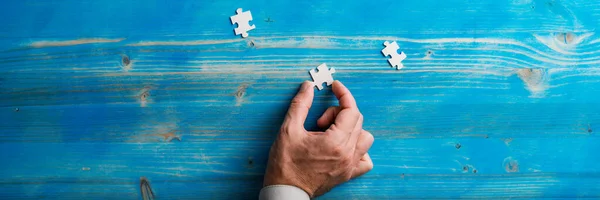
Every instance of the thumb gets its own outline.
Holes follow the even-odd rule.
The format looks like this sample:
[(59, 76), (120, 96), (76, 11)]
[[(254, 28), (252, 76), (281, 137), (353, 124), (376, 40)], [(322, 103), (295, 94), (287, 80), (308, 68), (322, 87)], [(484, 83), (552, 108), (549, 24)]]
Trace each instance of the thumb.
[(367, 153), (363, 155), (363, 156), (359, 161), (356, 166), (352, 176), (352, 178), (355, 178), (363, 175), (370, 171), (373, 167), (373, 164), (371, 159), (368, 153)]

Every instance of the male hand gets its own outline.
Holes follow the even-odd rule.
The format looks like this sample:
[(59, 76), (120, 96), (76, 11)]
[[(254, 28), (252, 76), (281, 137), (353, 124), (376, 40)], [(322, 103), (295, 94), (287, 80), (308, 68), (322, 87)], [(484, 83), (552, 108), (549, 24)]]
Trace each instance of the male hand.
[(370, 148), (374, 140), (373, 135), (362, 129), (363, 118), (350, 91), (340, 81), (334, 81), (332, 89), (339, 102), (339, 106), (329, 107), (317, 121), (318, 126), (327, 130), (323, 132), (314, 132), (305, 130), (304, 123), (313, 101), (314, 93), (314, 85), (305, 81), (292, 101), (282, 126), (278, 137), (271, 148), (266, 173), (264, 179), (264, 186), (275, 185), (291, 185), (301, 188), (312, 197), (322, 195), (337, 185), (364, 174), (373, 169), (373, 164), (367, 152)]

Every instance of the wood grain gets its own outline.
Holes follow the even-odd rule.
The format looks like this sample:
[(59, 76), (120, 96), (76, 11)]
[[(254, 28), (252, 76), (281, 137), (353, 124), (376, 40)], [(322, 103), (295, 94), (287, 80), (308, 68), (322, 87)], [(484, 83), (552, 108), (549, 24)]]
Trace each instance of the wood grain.
[[(333, 190), (321, 199), (478, 198), (600, 198), (600, 181), (597, 127), (600, 122), (600, 38), (596, 31), (600, 17), (600, 1), (551, 1), (533, 0), (477, 1), (454, 0), (444, 1), (222, 1), (87, 1), (64, 0), (60, 1), (4, 1), (0, 3), (0, 145), (3, 164), (0, 173), (0, 195), (3, 199), (24, 198), (75, 199), (140, 198), (139, 180), (143, 175), (150, 181), (158, 199), (254, 199), (260, 190), (269, 147), (277, 132), (290, 100), (301, 82), (310, 79), (307, 71), (323, 63), (336, 69), (335, 77), (350, 88), (365, 118), (365, 128), (374, 134), (376, 141), (369, 153), (375, 164), (373, 171)], [(239, 6), (252, 11), (256, 27), (245, 40), (235, 36), (229, 18)], [(385, 40), (396, 41), (407, 56), (402, 70), (393, 70), (380, 52)], [(329, 88), (317, 93), (306, 127), (313, 130), (320, 114), (329, 106), (337, 104)]]

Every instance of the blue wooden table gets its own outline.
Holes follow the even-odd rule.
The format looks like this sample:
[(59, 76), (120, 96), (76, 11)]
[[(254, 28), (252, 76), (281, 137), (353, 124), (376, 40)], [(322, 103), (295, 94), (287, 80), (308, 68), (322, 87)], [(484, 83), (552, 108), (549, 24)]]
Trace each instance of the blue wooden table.
[[(260, 190), (269, 147), (276, 135), (289, 102), (301, 82), (310, 79), (307, 71), (323, 63), (335, 68), (334, 78), (346, 84), (353, 93), (365, 118), (364, 128), (377, 138), (369, 153), (375, 165), (371, 172), (329, 192), (321, 199), (448, 198), (600, 198), (600, 141), (596, 128), (600, 128), (600, 34), (595, 33), (600, 24), (600, 1), (524, 0), (320, 1), (180, 1), (136, 0), (114, 1), (73, 0), (53, 1), (9, 0), (0, 2), (0, 149), (1, 155), (0, 198), (63, 199), (140, 199), (140, 176), (148, 179), (157, 198), (166, 199), (220, 198), (225, 199), (255, 198)], [(252, 11), (256, 27), (247, 38), (235, 37), (229, 18), (238, 7)], [(402, 70), (392, 69), (381, 52), (385, 40), (397, 42), (408, 57)], [(329, 106), (337, 104), (328, 88), (317, 93), (306, 127), (314, 129), (318, 116)]]

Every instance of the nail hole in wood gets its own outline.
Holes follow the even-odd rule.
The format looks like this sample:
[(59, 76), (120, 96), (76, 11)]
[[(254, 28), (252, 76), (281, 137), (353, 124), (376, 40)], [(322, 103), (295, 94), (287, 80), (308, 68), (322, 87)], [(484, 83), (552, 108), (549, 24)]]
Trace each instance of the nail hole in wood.
[(247, 162), (247, 166), (245, 167), (249, 168), (253, 168), (254, 167), (253, 164), (254, 166), (254, 161), (253, 157), (248, 157)]
[(515, 172), (519, 172), (519, 164), (517, 160), (512, 159), (512, 157), (506, 157), (504, 161), (504, 165), (505, 171), (511, 173)]
[(236, 106), (240, 106), (244, 101), (244, 96), (246, 95), (246, 91), (249, 85), (244, 83), (239, 86), (238, 87), (234, 95), (235, 95), (236, 99)]
[(146, 86), (140, 90), (136, 96), (136, 97), (140, 103), (141, 108), (142, 107), (146, 107), (148, 102), (150, 102), (152, 97), (151, 92), (152, 86)]
[(122, 55), (122, 65), (125, 67), (129, 66), (131, 62), (129, 57), (126, 55)]

